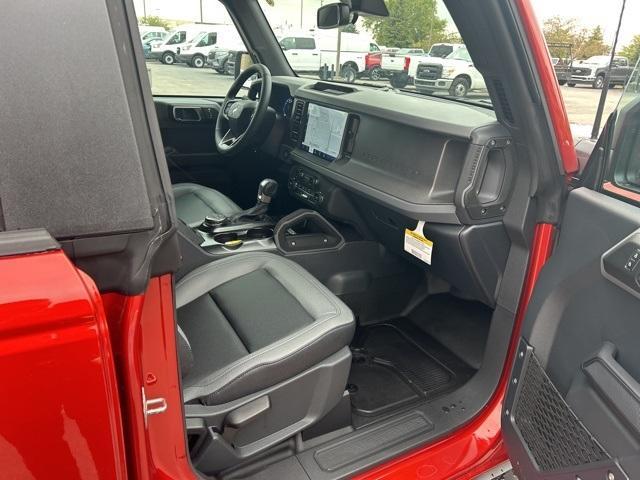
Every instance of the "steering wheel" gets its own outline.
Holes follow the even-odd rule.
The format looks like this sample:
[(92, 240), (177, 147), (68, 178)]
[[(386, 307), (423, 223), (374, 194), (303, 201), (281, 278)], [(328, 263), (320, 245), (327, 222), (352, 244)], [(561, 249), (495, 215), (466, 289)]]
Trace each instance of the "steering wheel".
[[(215, 141), (218, 151), (223, 154), (234, 154), (254, 143), (265, 122), (268, 118), (268, 110), (272, 88), (271, 73), (264, 64), (253, 64), (240, 73), (228, 91), (216, 120), (215, 135)], [(236, 99), (236, 95), (248, 79), (254, 75), (258, 75), (260, 82), (260, 87), (258, 99), (244, 98)]]

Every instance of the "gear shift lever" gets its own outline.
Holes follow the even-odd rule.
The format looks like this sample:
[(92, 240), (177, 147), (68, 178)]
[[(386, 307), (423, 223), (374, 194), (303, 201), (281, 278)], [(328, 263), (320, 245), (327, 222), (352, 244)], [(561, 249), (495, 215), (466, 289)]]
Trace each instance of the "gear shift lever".
[(261, 204), (267, 205), (270, 204), (271, 200), (276, 196), (278, 188), (278, 182), (272, 179), (267, 178), (261, 181), (258, 188), (257, 200), (258, 202), (257, 206)]
[(271, 179), (265, 179), (260, 182), (258, 189), (256, 205), (250, 209), (244, 210), (234, 215), (226, 217), (222, 215), (210, 216), (205, 217), (204, 221), (201, 228), (205, 230), (212, 230), (219, 226), (231, 224), (246, 219), (255, 219), (266, 215), (270, 204), (272, 200), (276, 196), (278, 188), (278, 181)]

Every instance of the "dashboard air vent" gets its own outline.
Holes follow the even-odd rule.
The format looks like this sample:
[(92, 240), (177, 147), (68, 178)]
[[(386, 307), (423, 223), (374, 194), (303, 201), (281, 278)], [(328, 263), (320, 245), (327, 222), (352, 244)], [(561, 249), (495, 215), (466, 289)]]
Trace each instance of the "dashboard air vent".
[(302, 128), (302, 122), (304, 114), (306, 103), (304, 100), (296, 99), (294, 103), (291, 120), (290, 129), (290, 138), (294, 145), (298, 144), (300, 140)]

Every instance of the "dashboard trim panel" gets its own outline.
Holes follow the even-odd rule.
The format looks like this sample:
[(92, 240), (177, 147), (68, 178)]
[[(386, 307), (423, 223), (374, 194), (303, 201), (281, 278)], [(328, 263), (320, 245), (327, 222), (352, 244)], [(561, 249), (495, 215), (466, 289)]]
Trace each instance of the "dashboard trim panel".
[(323, 165), (312, 155), (300, 149), (291, 150), (290, 156), (292, 160), (326, 177), (337, 185), (380, 203), (410, 218), (423, 221), (426, 217), (431, 222), (450, 224), (461, 224), (456, 212), (455, 204), (417, 204), (398, 198), (378, 189), (362, 183), (328, 168), (329, 164)]

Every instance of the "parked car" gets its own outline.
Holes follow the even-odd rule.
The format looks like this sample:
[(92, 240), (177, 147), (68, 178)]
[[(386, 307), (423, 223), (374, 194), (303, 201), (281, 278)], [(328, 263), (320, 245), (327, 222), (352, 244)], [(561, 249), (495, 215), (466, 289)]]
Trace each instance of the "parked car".
[[(140, 47), (133, 0), (87, 0), (68, 2), (4, 1), (2, 47), (8, 52), (39, 52), (36, 62), (10, 57), (0, 72), (0, 380), (0, 451), (2, 480), (473, 480), (635, 480), (640, 478), (640, 157), (640, 99), (637, 70), (584, 168), (580, 169), (558, 83), (530, 0), (447, 0), (451, 17), (491, 86), (484, 102), (428, 96), (379, 86), (351, 85), (294, 74), (274, 34), (274, 25), (291, 16), (291, 3), (274, 1), (268, 18), (255, 0), (224, 2), (252, 54), (236, 56), (243, 72), (229, 83), (183, 67), (150, 85)], [(384, 0), (323, 4), (317, 15), (319, 27), (331, 28), (370, 13), (392, 23)], [(193, 2), (175, 15), (192, 14)], [(193, 84), (200, 80), (205, 88), (194, 94)], [(421, 9), (426, 24), (434, 10)]]
[(369, 78), (372, 80), (379, 80), (383, 77), (383, 73), (381, 65), (382, 59), (382, 52), (370, 52), (365, 55), (365, 71), (360, 75)]
[(418, 64), (416, 71), (414, 83), (416, 89), (421, 92), (430, 94), (439, 91), (446, 91), (450, 96), (462, 98), (467, 96), (470, 92), (486, 90), (484, 78), (476, 68), (466, 48), (458, 48), (443, 59), (432, 57)]
[(194, 39), (199, 37), (203, 34), (210, 30), (210, 26), (203, 24), (188, 24), (180, 26), (171, 32), (170, 32), (165, 41), (158, 45), (152, 46), (150, 58), (160, 60), (162, 63), (170, 65), (174, 64), (181, 48), (191, 43)]
[(380, 66), (382, 75), (390, 79), (391, 85), (396, 88), (403, 88), (413, 82), (414, 73), (418, 63), (424, 58), (428, 56), (423, 49), (417, 48), (401, 48), (394, 51), (383, 53)]
[(218, 73), (230, 75), (233, 74), (233, 68), (229, 68), (229, 61), (233, 51), (238, 49), (217, 48), (211, 51), (208, 56), (207, 63), (212, 68)]
[[(572, 65), (570, 80), (567, 82), (570, 87), (574, 87), (578, 84), (586, 84), (596, 89), (600, 89), (604, 87), (606, 73), (610, 60), (610, 56), (603, 55), (589, 57), (587, 60), (577, 62)], [(609, 86), (613, 87), (617, 85), (625, 85), (633, 71), (633, 66), (629, 65), (629, 59), (623, 56), (615, 56), (611, 66), (609, 81)]]
[(237, 46), (242, 45), (242, 41), (235, 28), (228, 26), (221, 25), (219, 26), (213, 26), (189, 43), (181, 47), (179, 53), (176, 57), (176, 62), (185, 63), (191, 67), (200, 68), (205, 66), (209, 57), (210, 53), (218, 49), (229, 50), (231, 46)]
[[(322, 67), (336, 68), (337, 54), (337, 34), (333, 31), (322, 31), (311, 33), (301, 33), (282, 37), (279, 42), (292, 68), (297, 72), (318, 73)], [(365, 36), (360, 34), (342, 32), (340, 40), (341, 42), (339, 60), (341, 66), (340, 76), (350, 83), (354, 82), (359, 76), (366, 75), (367, 69), (366, 55), (371, 52), (379, 52), (378, 46)]]
[(147, 40), (156, 39), (164, 39), (168, 33), (164, 27), (154, 26), (140, 25), (138, 26), (140, 33), (140, 37), (143, 42)]
[(164, 40), (162, 39), (153, 38), (145, 40), (142, 44), (143, 46), (143, 51), (145, 59), (152, 59), (153, 57), (151, 53), (153, 47), (157, 47), (158, 45), (162, 44)]

